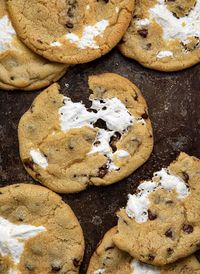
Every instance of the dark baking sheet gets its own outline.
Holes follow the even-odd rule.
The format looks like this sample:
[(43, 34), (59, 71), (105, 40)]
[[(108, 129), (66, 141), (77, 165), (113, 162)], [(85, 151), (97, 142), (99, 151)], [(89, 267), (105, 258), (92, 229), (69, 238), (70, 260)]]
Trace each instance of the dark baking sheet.
[[(133, 192), (139, 181), (140, 180), (150, 178), (153, 172), (164, 166), (166, 166), (178, 155), (179, 151), (184, 151), (200, 158), (200, 64), (189, 69), (175, 73), (162, 73), (144, 68), (137, 63), (124, 57), (115, 49), (102, 58), (91, 63), (74, 67), (61, 79), (62, 90), (64, 94), (68, 94), (74, 101), (82, 101), (87, 102), (89, 91), (87, 87), (87, 79), (88, 75), (106, 72), (114, 72), (126, 77), (132, 81), (140, 88), (144, 95), (148, 104), (150, 117), (153, 125), (155, 141), (154, 150), (149, 160), (132, 175), (128, 178), (116, 184), (106, 187), (91, 187), (85, 191), (78, 194), (70, 195), (62, 195), (64, 201), (68, 203), (72, 208), (77, 216), (82, 226), (86, 242), (86, 249), (84, 261), (80, 273), (86, 273), (86, 271), (89, 259), (97, 244), (105, 232), (117, 223), (115, 213), (118, 208), (124, 206), (126, 202), (127, 194)], [(23, 182), (34, 182), (31, 178), (25, 171), (20, 161), (18, 150), (17, 128), (18, 122), (23, 113), (28, 109), (32, 102), (39, 92), (5, 91), (0, 91), (0, 186)], [(69, 88), (65, 88), (65, 84), (69, 84)]]

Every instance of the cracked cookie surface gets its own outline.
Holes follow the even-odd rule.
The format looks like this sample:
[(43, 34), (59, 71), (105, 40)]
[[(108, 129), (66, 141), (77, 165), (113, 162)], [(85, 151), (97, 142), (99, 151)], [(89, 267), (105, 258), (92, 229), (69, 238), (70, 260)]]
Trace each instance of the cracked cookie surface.
[(0, 189), (0, 227), (1, 231), (0, 236), (0, 273), (5, 274), (11, 273), (16, 274), (26, 274), (31, 273), (35, 274), (54, 273), (79, 273), (79, 267), (82, 261), (84, 250), (84, 240), (82, 230), (76, 217), (70, 207), (56, 194), (46, 188), (34, 185), (24, 184), (19, 184), (6, 187)]
[(39, 0), (28, 1), (26, 0), (7, 0), (10, 15), (13, 23), (16, 29), (18, 34), (27, 46), (37, 53), (52, 61), (70, 64), (75, 64), (88, 62), (100, 57), (112, 49), (120, 40), (124, 34), (130, 22), (134, 5), (134, 0), (101, 0), (97, 1), (91, 0)]
[(119, 47), (120, 51), (127, 57), (135, 59), (143, 65), (150, 68), (163, 71), (175, 71), (184, 69), (193, 65), (200, 61), (200, 0), (176, 0), (172, 1), (164, 0), (137, 0), (136, 5), (135, 12), (131, 23)]
[(155, 173), (152, 181), (145, 181), (140, 184), (135, 194), (129, 196), (126, 209), (121, 209), (118, 213), (118, 232), (113, 238), (116, 245), (121, 249), (127, 252), (135, 258), (144, 262), (155, 265), (164, 265), (170, 263), (187, 256), (199, 249), (200, 227), (200, 202), (199, 198), (200, 164), (200, 160), (194, 157), (189, 156), (182, 152), (177, 159), (166, 169), (162, 169)]
[(25, 46), (17, 37), (16, 33), (12, 25), (8, 14), (6, 9), (5, 0), (2, 0), (0, 6), (0, 89), (12, 90), (16, 89), (31, 90), (37, 89), (45, 87), (58, 80), (66, 71), (68, 66), (63, 64), (55, 63), (50, 62), (34, 53)]
[(158, 267), (142, 263), (134, 259), (127, 253), (117, 248), (113, 242), (112, 238), (117, 232), (117, 227), (114, 227), (107, 232), (98, 246), (90, 260), (89, 266), (87, 272), (87, 274), (133, 274), (200, 274), (200, 264), (194, 255), (188, 257), (178, 261), (170, 265), (162, 267)]
[(145, 101), (137, 87), (128, 80), (118, 75), (109, 73), (89, 77), (89, 87), (91, 91), (90, 100), (91, 107), (87, 108), (81, 103), (73, 103), (70, 98), (66, 97), (59, 93), (59, 86), (55, 84), (44, 91), (35, 99), (30, 109), (21, 118), (18, 129), (21, 159), (26, 169), (32, 177), (51, 189), (57, 192), (63, 193), (78, 192), (84, 190), (90, 185), (108, 185), (116, 182), (128, 176), (146, 161), (151, 153), (153, 145), (153, 140), (151, 123), (147, 113), (147, 106)]

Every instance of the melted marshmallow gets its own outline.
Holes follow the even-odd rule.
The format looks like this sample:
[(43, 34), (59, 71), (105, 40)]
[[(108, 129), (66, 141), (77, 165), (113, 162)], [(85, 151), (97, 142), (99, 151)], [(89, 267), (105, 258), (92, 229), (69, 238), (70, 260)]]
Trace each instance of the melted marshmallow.
[(10, 269), (9, 272), (9, 274), (19, 274), (22, 273), (18, 271), (13, 269)]
[(139, 19), (135, 21), (137, 22), (135, 22), (138, 27), (143, 27), (141, 28), (147, 27), (151, 24), (150, 23), (149, 19), (145, 18), (146, 19)]
[(122, 158), (130, 156), (129, 155), (129, 153), (127, 151), (123, 150), (118, 150), (113, 154), (115, 155), (119, 158)]
[(101, 20), (94, 25), (92, 26), (85, 26), (85, 27), (83, 31), (82, 37), (80, 37), (77, 35), (73, 33), (68, 33), (66, 34), (66, 38), (72, 43), (76, 44), (78, 48), (83, 49), (89, 48), (98, 49), (99, 47), (99, 46), (94, 39), (99, 36), (102, 35), (105, 30), (108, 26), (109, 25), (109, 21), (107, 20)]
[(113, 153), (109, 143), (111, 138), (116, 132), (120, 132), (122, 135), (132, 123), (134, 118), (131, 116), (125, 106), (119, 99), (115, 98), (100, 100), (92, 100), (92, 104), (91, 109), (96, 110), (91, 112), (87, 110), (85, 106), (81, 103), (73, 103), (69, 98), (65, 97), (64, 106), (60, 108), (59, 112), (61, 125), (62, 130), (66, 132), (72, 128), (79, 128), (85, 126), (92, 127), (93, 129), (93, 124), (99, 119), (105, 120), (108, 130), (99, 129), (94, 143), (91, 150), (88, 154), (89, 155), (97, 153), (100, 153), (104, 155), (108, 158), (108, 166), (109, 170), (118, 170), (118, 167), (112, 163), (112, 159), (115, 154), (119, 158), (123, 158), (129, 156), (128, 152), (124, 150), (120, 150)]
[(34, 163), (35, 163), (44, 169), (47, 168), (48, 164), (47, 158), (41, 153), (39, 149), (35, 150), (36, 149), (31, 149), (30, 152), (30, 154)]
[[(117, 150), (117, 151), (113, 153), (112, 150), (112, 149), (109, 144), (111, 137), (116, 133), (113, 131), (107, 131), (103, 129), (99, 129), (96, 139), (91, 150), (88, 154), (89, 155), (93, 154), (98, 153), (105, 155), (108, 159), (109, 160), (108, 165), (108, 169), (111, 170), (116, 170), (120, 169), (112, 162), (112, 160), (115, 155), (119, 158), (124, 158), (129, 156), (129, 154), (127, 151), (123, 150)], [(95, 143), (98, 143), (98, 145), (95, 145)]]
[(178, 39), (186, 42), (188, 37), (195, 37), (193, 36), (200, 38), (200, 0), (197, 0), (195, 7), (189, 12), (188, 16), (180, 17), (181, 18), (176, 18), (173, 14), (167, 7), (164, 0), (158, 0), (158, 2), (154, 7), (149, 10), (151, 17), (151, 19), (155, 19), (156, 22), (162, 27), (163, 31), (163, 35), (164, 39), (168, 40), (171, 39)]
[(51, 46), (56, 47), (60, 47), (61, 45), (62, 44), (58, 41), (55, 41), (51, 43)]
[(105, 271), (105, 269), (99, 269), (93, 272), (95, 273), (92, 274), (103, 274)]
[(6, 15), (1, 18), (0, 19), (0, 51), (5, 51), (12, 47), (12, 41), (14, 35), (15, 37), (16, 33), (14, 29), (11, 24), (10, 20), (9, 19)]
[(158, 51), (157, 58), (162, 59), (160, 58), (171, 57), (173, 56), (173, 52), (169, 51), (160, 51), (159, 53)]
[[(10, 222), (2, 217), (0, 217), (0, 254), (3, 256), (7, 256), (11, 257), (12, 261), (13, 261), (15, 266), (20, 263), (20, 258), (24, 250), (24, 242), (29, 239), (34, 237), (40, 233), (46, 231), (45, 227), (42, 226), (38, 227), (34, 227), (36, 226), (21, 224), (23, 225), (17, 225)], [(12, 269), (8, 272), (13, 274), (18, 273), (16, 270)]]
[(150, 203), (149, 198), (148, 199), (149, 194), (157, 190), (158, 189), (164, 189), (168, 191), (171, 191), (176, 190), (178, 199), (183, 199), (189, 195), (189, 192), (187, 187), (183, 179), (177, 176), (176, 176), (169, 174), (168, 170), (163, 168), (161, 170), (155, 173), (154, 172), (154, 176), (158, 176), (160, 177), (158, 182), (152, 181), (145, 181), (138, 186), (139, 193), (131, 195), (130, 193), (128, 196), (128, 200), (126, 208), (126, 212), (129, 217), (131, 218), (135, 218), (136, 222), (141, 223), (146, 222), (148, 219), (148, 207)]
[(135, 260), (134, 259), (131, 263), (131, 267), (133, 270), (132, 274), (160, 274), (160, 272), (157, 268), (157, 267), (145, 264)]

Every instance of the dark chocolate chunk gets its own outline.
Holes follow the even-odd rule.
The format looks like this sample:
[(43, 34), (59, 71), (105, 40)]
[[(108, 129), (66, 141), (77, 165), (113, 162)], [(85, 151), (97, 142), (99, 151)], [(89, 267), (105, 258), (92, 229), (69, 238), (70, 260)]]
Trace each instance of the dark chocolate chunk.
[(172, 248), (167, 248), (167, 254), (170, 256), (174, 251)]
[(164, 204), (170, 204), (168, 205), (173, 204), (173, 201), (172, 200), (168, 200), (164, 202), (166, 203)]
[(102, 143), (99, 141), (95, 141), (94, 144), (96, 146), (100, 145)]
[(61, 267), (60, 263), (56, 262), (54, 262), (51, 264), (51, 268), (52, 272), (59, 272), (61, 270), (62, 266)]
[(93, 123), (94, 127), (96, 127), (107, 130), (107, 126), (105, 121), (100, 118), (101, 119), (98, 119), (94, 124)]
[(144, 119), (148, 119), (149, 117), (147, 113), (146, 112), (140, 116)]
[(172, 239), (174, 238), (175, 234), (174, 230), (171, 228), (170, 228), (165, 232), (165, 236)]
[(80, 265), (80, 260), (77, 260), (76, 257), (73, 261), (73, 263), (75, 267), (79, 267)]
[(25, 159), (23, 162), (25, 166), (26, 167), (32, 170), (34, 170), (34, 161), (33, 163), (32, 159), (28, 158), (29, 159)]
[(142, 29), (137, 31), (140, 36), (144, 38), (146, 38), (148, 34), (148, 30), (146, 29)]
[(148, 259), (149, 261), (153, 261), (155, 258), (155, 256), (151, 254), (149, 254)]
[(138, 101), (138, 95), (135, 91), (135, 96), (133, 97), (135, 101)]
[(184, 180), (187, 184), (189, 180), (189, 176), (188, 173), (184, 172), (182, 172), (183, 178), (184, 176)]
[(151, 210), (148, 210), (148, 217), (150, 221), (151, 219), (151, 221), (156, 219), (157, 218), (157, 214), (152, 212)]
[(115, 152), (117, 149), (116, 145), (117, 141), (121, 138), (121, 134), (119, 132), (115, 132), (115, 133), (111, 138), (109, 144), (111, 147), (113, 152)]
[(67, 22), (66, 25), (67, 28), (73, 28), (74, 26), (71, 22)]
[(193, 232), (193, 226), (189, 224), (184, 224), (182, 228), (185, 233), (190, 234)]
[(98, 177), (103, 178), (107, 173), (108, 172), (108, 168), (106, 164), (103, 165), (103, 166), (99, 168), (99, 170)]
[(95, 109), (89, 108), (87, 110), (88, 112), (92, 112), (96, 113), (99, 112)]
[(148, 50), (152, 47), (152, 43), (147, 43), (146, 46), (147, 51)]

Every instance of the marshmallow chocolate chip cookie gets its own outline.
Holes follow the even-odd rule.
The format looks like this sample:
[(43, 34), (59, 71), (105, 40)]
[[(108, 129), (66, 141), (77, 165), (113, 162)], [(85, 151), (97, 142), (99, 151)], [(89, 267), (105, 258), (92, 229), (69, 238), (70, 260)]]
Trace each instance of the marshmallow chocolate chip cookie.
[(9, 15), (6, 10), (5, 0), (1, 0), (0, 5), (0, 88), (3, 89), (13, 90), (15, 89), (32, 90), (41, 88), (47, 86), (56, 81), (66, 72), (67, 66), (62, 64), (56, 63), (52, 63), (39, 56), (31, 51), (19, 40), (13, 27), (10, 21)]
[(8, 187), (0, 188), (0, 274), (26, 274), (31, 273), (35, 274), (54, 273), (79, 273), (79, 267), (82, 261), (84, 250), (84, 240), (82, 230), (77, 219), (69, 206), (63, 202), (61, 198), (56, 194), (45, 188), (35, 185), (22, 184), (18, 185), (13, 185)]
[(121, 209), (118, 215), (118, 232), (113, 239), (117, 247), (127, 252), (135, 258), (144, 262), (156, 265), (164, 265), (170, 263), (187, 256), (199, 249), (200, 245), (200, 201), (199, 197), (200, 189), (200, 160), (194, 157), (189, 156), (185, 153), (181, 153), (176, 161), (172, 162), (168, 168), (164, 168), (155, 173), (151, 181), (145, 181), (140, 184), (135, 194), (129, 196), (127, 205), (125, 209)]
[(97, 1), (91, 0), (36, 0), (29, 1), (25, 0), (7, 0), (10, 15), (13, 23), (16, 29), (18, 34), (27, 46), (37, 53), (52, 61), (70, 64), (84, 63), (100, 57), (112, 49), (120, 40), (124, 34), (129, 24), (132, 17), (132, 13), (134, 6), (134, 0), (101, 0)]
[(153, 140), (151, 123), (148, 115), (147, 106), (145, 101), (137, 87), (128, 80), (118, 75), (110, 73), (103, 74), (89, 77), (89, 87), (91, 91), (90, 99), (91, 107), (88, 108), (80, 102), (72, 102), (70, 98), (59, 93), (59, 86), (55, 84), (51, 86), (40, 94), (34, 101), (31, 107), (23, 116), (20, 121), (18, 131), (19, 135), (20, 153), (23, 164), (30, 175), (38, 181), (56, 192), (65, 193), (79, 192), (87, 188), (88, 185), (108, 185), (116, 182), (124, 178), (129, 175), (145, 162), (149, 157), (151, 153), (153, 145)]
[(200, 61), (200, 0), (151, 0), (141, 0), (137, 2), (134, 16), (120, 46), (121, 52), (126, 56), (135, 59), (145, 66), (151, 68), (164, 71), (177, 71), (192, 66)]
[(90, 261), (88, 269), (87, 274), (144, 274), (200, 274), (200, 264), (194, 255), (191, 256), (178, 261), (175, 263), (162, 267), (158, 267), (146, 264), (138, 261), (134, 259), (127, 253), (117, 248), (113, 242), (112, 238), (117, 232), (117, 228), (113, 228), (107, 232), (102, 240), (99, 244)]

